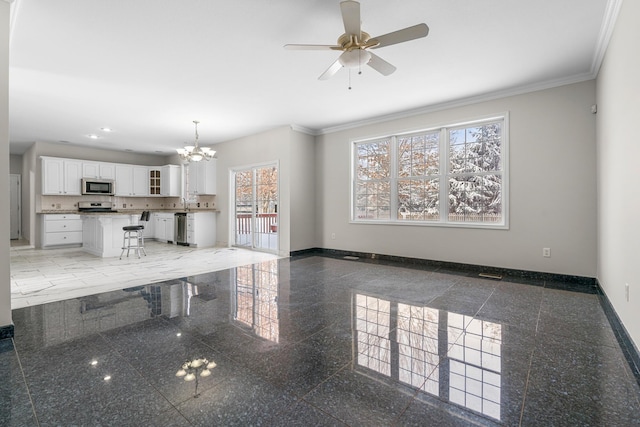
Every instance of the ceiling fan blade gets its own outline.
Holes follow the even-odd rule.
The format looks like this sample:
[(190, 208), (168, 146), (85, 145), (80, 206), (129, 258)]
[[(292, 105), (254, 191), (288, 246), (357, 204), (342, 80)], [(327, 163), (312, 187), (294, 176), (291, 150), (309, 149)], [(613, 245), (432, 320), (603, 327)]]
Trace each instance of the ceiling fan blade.
[(321, 45), (299, 44), (287, 44), (283, 46), (287, 50), (342, 50), (342, 46), (336, 45)]
[(367, 64), (374, 69), (386, 77), (396, 71), (396, 67), (381, 58), (373, 53), (369, 52), (371, 54), (371, 58)]
[(331, 78), (334, 75), (342, 68), (342, 65), (339, 60), (336, 60), (323, 74), (319, 76), (318, 80), (327, 80)]
[(360, 3), (352, 0), (341, 1), (340, 6), (346, 34), (356, 35), (359, 39), (361, 36), (361, 28), (360, 7)]
[(394, 32), (372, 38), (371, 40), (376, 40), (380, 43), (371, 49), (375, 49), (412, 40), (425, 37), (429, 34), (429, 27), (424, 23), (413, 26), (405, 28)]

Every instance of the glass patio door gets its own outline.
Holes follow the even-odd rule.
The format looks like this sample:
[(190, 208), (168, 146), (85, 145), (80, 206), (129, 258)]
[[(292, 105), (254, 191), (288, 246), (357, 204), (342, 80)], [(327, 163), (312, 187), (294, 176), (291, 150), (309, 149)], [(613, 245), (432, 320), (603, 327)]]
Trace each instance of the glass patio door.
[(276, 164), (268, 166), (255, 167), (234, 171), (235, 195), (235, 245), (244, 247), (277, 253), (278, 249), (278, 172)]

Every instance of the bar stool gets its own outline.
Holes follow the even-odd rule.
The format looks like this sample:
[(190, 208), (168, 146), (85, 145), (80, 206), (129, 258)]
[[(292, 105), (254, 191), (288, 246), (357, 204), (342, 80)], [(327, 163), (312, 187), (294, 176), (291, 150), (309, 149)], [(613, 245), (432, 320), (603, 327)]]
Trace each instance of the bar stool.
[[(121, 260), (126, 249), (128, 258), (130, 250), (134, 250), (138, 257), (141, 258), (140, 252), (142, 251), (146, 257), (147, 256), (144, 246), (144, 224), (135, 224), (122, 227), (124, 232), (122, 250), (120, 257)], [(140, 222), (145, 222), (149, 220), (149, 211), (144, 211), (141, 216)]]

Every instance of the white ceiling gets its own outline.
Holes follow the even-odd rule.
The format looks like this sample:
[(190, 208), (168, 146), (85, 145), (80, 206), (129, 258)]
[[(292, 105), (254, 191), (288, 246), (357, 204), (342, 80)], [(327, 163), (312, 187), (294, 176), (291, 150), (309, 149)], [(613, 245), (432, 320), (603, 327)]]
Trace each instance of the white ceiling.
[[(200, 145), (209, 145), (285, 125), (294, 125), (318, 134), (359, 122), (453, 102), (524, 91), (595, 78), (620, 0), (361, 0), (362, 29), (374, 37), (423, 22), (431, 28), (428, 37), (374, 51), (399, 69), (387, 78), (366, 66), (361, 76), (352, 71), (350, 91), (348, 70), (343, 68), (328, 82), (316, 79), (340, 54), (333, 51), (290, 51), (282, 48), (287, 43), (333, 44), (344, 31), (338, 0), (132, 0), (14, 0), (10, 54), (10, 127), (11, 153), (21, 153), (33, 141), (59, 142), (138, 152), (169, 154), (194, 137), (193, 120), (199, 120)], [(114, 128), (111, 134), (102, 133), (101, 127)], [(102, 136), (97, 140), (88, 139), (89, 133)]]

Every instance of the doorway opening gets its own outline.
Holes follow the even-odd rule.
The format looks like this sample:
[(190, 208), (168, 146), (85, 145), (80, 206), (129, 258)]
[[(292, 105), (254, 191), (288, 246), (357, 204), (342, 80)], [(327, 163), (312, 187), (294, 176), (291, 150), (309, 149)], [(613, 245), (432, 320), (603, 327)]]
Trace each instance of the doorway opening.
[(22, 237), (21, 222), (21, 174), (10, 174), (10, 226), (10, 240), (18, 240)]
[(235, 170), (233, 174), (235, 219), (234, 224), (235, 245), (242, 247), (274, 253), (278, 253), (279, 245), (279, 232), (278, 227), (279, 223), (278, 204), (279, 191), (278, 184), (278, 168), (276, 163), (257, 167)]

